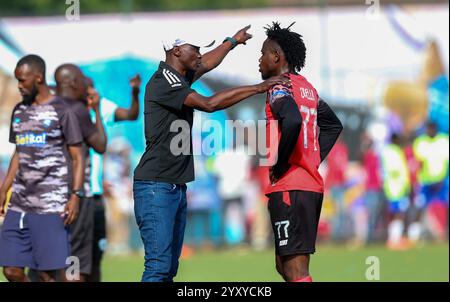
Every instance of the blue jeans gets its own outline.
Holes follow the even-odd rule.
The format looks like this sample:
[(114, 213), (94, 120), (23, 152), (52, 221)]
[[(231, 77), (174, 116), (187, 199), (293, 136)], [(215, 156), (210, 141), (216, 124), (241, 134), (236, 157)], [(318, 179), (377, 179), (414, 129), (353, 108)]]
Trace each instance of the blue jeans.
[(423, 209), (427, 207), (430, 203), (434, 201), (438, 201), (444, 203), (449, 203), (449, 187), (448, 178), (438, 183), (426, 185), (421, 185), (419, 196), (420, 201), (418, 205), (417, 203), (418, 208)]
[(348, 221), (346, 213), (345, 200), (344, 201), (345, 187), (343, 186), (334, 186), (330, 188), (330, 192), (335, 204), (336, 213), (332, 219), (332, 238), (335, 240), (342, 240), (346, 238), (349, 234)]
[(134, 206), (136, 221), (139, 228), (145, 251), (145, 269), (142, 276), (142, 282), (172, 282), (177, 273), (185, 229), (186, 221), (186, 210), (187, 206), (186, 195), (186, 185), (179, 185), (160, 182), (135, 180), (133, 188), (134, 200)]
[(368, 213), (368, 229), (367, 240), (368, 242), (373, 241), (376, 237), (376, 228), (380, 217), (382, 213), (383, 200), (382, 199), (381, 192), (377, 190), (370, 189), (365, 192), (365, 200), (366, 206)]

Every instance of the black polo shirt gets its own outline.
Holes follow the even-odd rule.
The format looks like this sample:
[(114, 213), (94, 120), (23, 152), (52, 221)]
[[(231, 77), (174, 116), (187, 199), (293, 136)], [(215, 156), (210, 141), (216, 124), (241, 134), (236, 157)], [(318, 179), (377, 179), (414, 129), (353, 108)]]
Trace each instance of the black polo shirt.
[(145, 125), (146, 149), (138, 165), (135, 170), (134, 179), (156, 181), (178, 184), (183, 184), (194, 180), (194, 166), (192, 154), (192, 140), (191, 133), (193, 121), (193, 108), (184, 105), (184, 101), (189, 94), (195, 91), (190, 87), (193, 81), (193, 76), (182, 77), (176, 70), (164, 62), (160, 62), (159, 68), (153, 75), (146, 86), (144, 111)]

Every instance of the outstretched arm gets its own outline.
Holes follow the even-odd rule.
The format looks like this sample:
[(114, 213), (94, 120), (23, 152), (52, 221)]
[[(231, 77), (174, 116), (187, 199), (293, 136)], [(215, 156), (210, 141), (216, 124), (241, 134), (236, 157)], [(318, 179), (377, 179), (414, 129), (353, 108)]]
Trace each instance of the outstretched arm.
[(117, 108), (114, 113), (115, 121), (135, 120), (138, 118), (139, 110), (139, 95), (140, 91), (141, 79), (139, 73), (130, 80), (130, 84), (132, 89), (132, 103), (129, 109), (123, 108)]
[(217, 93), (210, 97), (206, 97), (194, 92), (188, 95), (185, 100), (184, 105), (206, 112), (213, 112), (227, 108), (253, 95), (265, 92), (273, 86), (277, 84), (288, 83), (289, 79), (283, 76), (276, 76), (278, 77), (273, 77), (257, 85), (244, 86), (227, 89)]
[[(106, 134), (100, 112), (100, 98), (98, 93), (92, 93), (90, 92), (88, 96), (88, 103), (90, 107), (94, 110), (95, 114), (95, 118), (96, 120), (95, 125), (96, 131), (91, 135), (87, 139), (87, 143), (98, 153), (102, 154), (106, 152), (107, 140)], [(87, 120), (86, 118), (86, 122), (88, 122)]]
[[(218, 66), (233, 47), (232, 41), (226, 41), (211, 51), (206, 53), (202, 57), (202, 63), (200, 68), (196, 72), (194, 76), (194, 82), (198, 79), (204, 74), (210, 71)], [(236, 40), (237, 45), (241, 44), (245, 45), (246, 41), (253, 37), (252, 35), (247, 33), (247, 31), (252, 25), (248, 25), (237, 32), (232, 38)]]

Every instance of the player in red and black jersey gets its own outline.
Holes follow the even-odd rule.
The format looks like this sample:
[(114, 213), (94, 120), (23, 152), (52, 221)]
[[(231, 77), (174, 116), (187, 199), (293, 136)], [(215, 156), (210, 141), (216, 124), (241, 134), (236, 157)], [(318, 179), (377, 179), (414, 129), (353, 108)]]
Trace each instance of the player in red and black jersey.
[[(331, 150), (343, 128), (341, 123), (327, 103), (320, 99), (314, 87), (302, 76), (298, 73), (304, 66), (306, 51), (302, 36), (290, 30), (290, 26), (282, 29), (279, 23), (274, 22), (272, 26), (266, 28), (267, 37), (262, 48), (260, 62), (260, 70), (263, 80), (278, 75), (287, 75), (291, 81), (290, 85), (277, 85), (268, 91), (266, 105), (267, 129), (267, 142), (269, 149), (269, 158), (276, 158), (270, 169), (270, 184), (265, 193), (269, 198), (269, 210), (276, 244), (276, 268), (286, 281), (312, 281), (309, 272), (309, 258), (315, 251), (315, 243), (323, 196), (323, 181), (318, 169), (320, 164)], [(274, 140), (271, 131), (278, 134)]]

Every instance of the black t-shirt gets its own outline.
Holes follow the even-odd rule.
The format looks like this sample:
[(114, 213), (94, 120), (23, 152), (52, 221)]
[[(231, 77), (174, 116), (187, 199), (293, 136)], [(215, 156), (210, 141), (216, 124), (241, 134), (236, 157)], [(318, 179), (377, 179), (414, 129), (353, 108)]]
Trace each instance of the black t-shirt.
[(82, 150), (84, 158), (84, 180), (83, 187), (86, 197), (90, 197), (94, 194), (92, 194), (90, 178), (91, 172), (91, 166), (90, 147), (88, 143), (87, 143), (90, 137), (98, 132), (98, 131), (95, 125), (92, 121), (87, 107), (82, 102), (75, 100), (66, 99), (70, 105), (71, 109), (75, 114), (79, 122), (80, 126), (81, 133), (83, 138), (83, 150)]
[(146, 86), (144, 115), (145, 123), (146, 149), (138, 165), (135, 170), (134, 179), (156, 181), (178, 184), (183, 184), (194, 180), (194, 166), (192, 154), (192, 140), (191, 133), (193, 121), (193, 108), (184, 105), (184, 101), (189, 94), (195, 91), (190, 87), (193, 81), (193, 75), (182, 76), (170, 66), (164, 62), (160, 62), (159, 67)]

